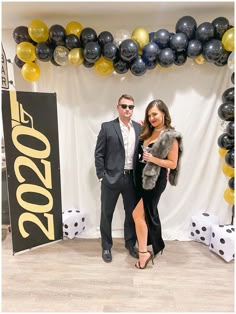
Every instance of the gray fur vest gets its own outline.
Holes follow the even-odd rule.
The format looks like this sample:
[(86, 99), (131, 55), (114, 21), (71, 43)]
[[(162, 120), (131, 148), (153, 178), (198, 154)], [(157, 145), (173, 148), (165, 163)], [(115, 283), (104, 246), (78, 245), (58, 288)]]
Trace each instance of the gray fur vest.
[[(169, 129), (162, 134), (153, 145), (150, 152), (153, 156), (158, 158), (165, 159), (169, 152), (175, 139), (177, 139), (179, 146), (178, 160), (177, 165), (175, 169), (170, 169), (169, 176), (169, 181), (171, 185), (177, 185), (177, 181), (180, 168), (180, 162), (183, 151), (183, 145), (182, 138), (181, 134), (173, 129)], [(160, 171), (160, 166), (148, 161), (143, 170), (142, 177), (143, 188), (146, 190), (149, 190), (154, 188), (158, 178)]]

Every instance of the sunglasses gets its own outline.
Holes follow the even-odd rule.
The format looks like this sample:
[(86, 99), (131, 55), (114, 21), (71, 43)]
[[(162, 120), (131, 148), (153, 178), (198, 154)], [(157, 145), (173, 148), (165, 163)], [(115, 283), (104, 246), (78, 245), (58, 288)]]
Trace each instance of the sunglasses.
[(120, 104), (118, 105), (122, 107), (122, 109), (127, 109), (128, 106), (129, 110), (133, 110), (135, 106), (133, 105)]

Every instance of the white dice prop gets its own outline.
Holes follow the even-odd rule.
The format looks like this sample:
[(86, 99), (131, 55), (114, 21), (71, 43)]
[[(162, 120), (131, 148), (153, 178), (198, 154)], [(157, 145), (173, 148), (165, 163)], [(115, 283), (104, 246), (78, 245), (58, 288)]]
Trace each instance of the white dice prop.
[(208, 245), (210, 244), (211, 236), (211, 228), (212, 224), (219, 224), (219, 217), (208, 213), (202, 213), (202, 214), (194, 216), (191, 217), (191, 219), (190, 238), (198, 242), (205, 243), (203, 244)]
[(81, 232), (85, 230), (85, 217), (82, 211), (78, 209), (72, 208), (67, 210), (62, 213), (63, 229), (63, 233), (64, 237), (66, 237), (70, 239), (73, 239), (74, 237), (78, 237), (78, 236)]
[(235, 255), (234, 249), (234, 245), (235, 229), (233, 225), (212, 225), (211, 243), (210, 244), (209, 249), (221, 257), (227, 262), (229, 262), (234, 259), (234, 253)]

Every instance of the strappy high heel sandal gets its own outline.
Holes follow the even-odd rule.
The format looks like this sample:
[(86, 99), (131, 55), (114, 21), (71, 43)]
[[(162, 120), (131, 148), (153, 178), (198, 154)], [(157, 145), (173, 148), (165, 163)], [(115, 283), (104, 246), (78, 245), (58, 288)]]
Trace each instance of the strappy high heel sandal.
[(141, 252), (139, 250), (139, 254), (143, 254), (148, 253), (150, 254), (149, 258), (145, 261), (145, 263), (143, 267), (141, 267), (140, 262), (139, 260), (135, 265), (136, 268), (141, 269), (145, 269), (150, 261), (152, 261), (153, 266), (154, 264), (154, 260), (153, 262), (154, 257), (152, 252), (151, 251)]

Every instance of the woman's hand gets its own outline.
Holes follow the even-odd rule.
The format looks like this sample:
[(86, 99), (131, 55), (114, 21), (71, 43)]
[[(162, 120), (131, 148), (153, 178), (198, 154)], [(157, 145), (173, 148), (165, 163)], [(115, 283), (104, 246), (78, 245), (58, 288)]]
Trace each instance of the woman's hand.
[(147, 162), (152, 162), (153, 155), (152, 154), (148, 152), (144, 152), (143, 155), (143, 160), (145, 160)]

